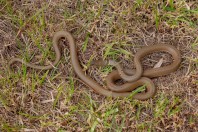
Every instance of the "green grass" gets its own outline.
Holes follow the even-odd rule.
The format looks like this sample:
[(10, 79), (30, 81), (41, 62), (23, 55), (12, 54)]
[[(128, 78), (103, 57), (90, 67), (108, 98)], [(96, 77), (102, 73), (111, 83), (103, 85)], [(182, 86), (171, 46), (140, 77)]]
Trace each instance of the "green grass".
[[(198, 46), (197, 27), (198, 3), (180, 0), (176, 1), (172, 0), (161, 1), (151, 0), (146, 1), (140, 0), (136, 0), (132, 2), (128, 0), (122, 1), (105, 0), (100, 2), (95, 0), (87, 1), (80, 0), (67, 2), (50, 2), (40, 1), (37, 3), (26, 3), (23, 1), (0, 0), (0, 23), (7, 25), (5, 26), (0, 26), (0, 34), (3, 38), (10, 33), (13, 36), (1, 40), (6, 49), (5, 53), (0, 52), (1, 58), (0, 69), (0, 131), (10, 132), (27, 130), (44, 131), (56, 131), (60, 132), (67, 131), (106, 131), (117, 132), (134, 130), (135, 131), (197, 131), (197, 108), (195, 103), (197, 99), (196, 90), (198, 82), (197, 71), (198, 64), (197, 51)], [(154, 79), (154, 82), (158, 90), (154, 98), (144, 101), (133, 100), (132, 96), (140, 91), (145, 90), (144, 86), (132, 92), (131, 96), (124, 98), (117, 98), (105, 97), (97, 94), (91, 90), (78, 79), (71, 66), (68, 46), (61, 45), (63, 55), (58, 65), (53, 70), (41, 71), (32, 69), (18, 63), (14, 67), (10, 72), (7, 68), (7, 63), (1, 60), (8, 60), (12, 57), (18, 57), (28, 62), (32, 62), (42, 65), (47, 65), (55, 59), (55, 55), (52, 45), (52, 39), (54, 32), (61, 30), (67, 30), (71, 32), (75, 39), (79, 54), (80, 62), (87, 76), (90, 76), (98, 82), (105, 80), (105, 76), (109, 74), (113, 69), (110, 65), (96, 70), (91, 65), (91, 61), (99, 59), (113, 59), (119, 61), (125, 65), (132, 61), (136, 51), (143, 46), (150, 45), (160, 42), (175, 45), (182, 53), (182, 64), (178, 71), (167, 76)], [(150, 64), (150, 60), (159, 61), (151, 57), (146, 62), (145, 67)], [(1, 31), (5, 32), (3, 35)]]

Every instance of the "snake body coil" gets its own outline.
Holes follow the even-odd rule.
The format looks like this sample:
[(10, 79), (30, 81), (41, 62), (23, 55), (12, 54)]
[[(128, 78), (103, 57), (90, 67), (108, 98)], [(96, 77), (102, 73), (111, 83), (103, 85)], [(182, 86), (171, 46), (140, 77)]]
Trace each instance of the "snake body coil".
[[(63, 38), (67, 39), (69, 43), (71, 59), (72, 66), (77, 76), (91, 88), (98, 93), (104, 95), (104, 96), (117, 97), (125, 97), (130, 95), (132, 90), (140, 86), (145, 84), (147, 89), (146, 88), (146, 92), (142, 93), (138, 93), (133, 96), (134, 99), (145, 100), (155, 95), (156, 89), (152, 81), (148, 78), (145, 78), (150, 77), (150, 73), (154, 72), (154, 74), (156, 74), (160, 71), (162, 71), (160, 75), (163, 75), (173, 71), (177, 69), (181, 60), (179, 52), (171, 46), (168, 48), (169, 54), (170, 52), (175, 60), (174, 64), (171, 65), (165, 68), (167, 69), (165, 70), (162, 68), (158, 70), (156, 69), (152, 69), (148, 71), (143, 72), (139, 58), (141, 58), (147, 54), (152, 52), (156, 50), (155, 46), (150, 49), (153, 49), (148, 51), (150, 52), (144, 52), (146, 51), (142, 50), (138, 53), (137, 54), (137, 59), (135, 62), (136, 68), (137, 68), (135, 73), (131, 71), (124, 71), (120, 74), (116, 71), (111, 73), (107, 78), (107, 82), (109, 89), (104, 88), (91, 78), (84, 73), (80, 65), (77, 54), (77, 50), (74, 39), (70, 33), (66, 31), (60, 31), (56, 33), (55, 34), (53, 38), (53, 47), (55, 51), (56, 55), (56, 58), (52, 65), (43, 66), (31, 64), (31, 63), (24, 62), (24, 61), (18, 58), (14, 58), (10, 60), (9, 65), (10, 66), (15, 62), (17, 61), (22, 63), (32, 68), (43, 70), (51, 69), (57, 64), (61, 57), (60, 49), (59, 49), (58, 45), (59, 39)], [(122, 74), (127, 76), (126, 77), (136, 76), (127, 83), (122, 85), (123, 89), (119, 90), (120, 85), (118, 88), (114, 83), (115, 80), (120, 79)], [(131, 80), (136, 80), (135, 82), (131, 82)], [(142, 75), (144, 76), (145, 74), (145, 77), (141, 77)], [(153, 78), (156, 75), (152, 75)]]

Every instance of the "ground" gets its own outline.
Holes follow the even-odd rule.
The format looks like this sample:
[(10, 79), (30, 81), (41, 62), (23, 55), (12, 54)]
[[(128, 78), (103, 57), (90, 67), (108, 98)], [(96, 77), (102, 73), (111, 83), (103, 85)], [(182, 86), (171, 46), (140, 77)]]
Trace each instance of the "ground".
[[(0, 79), (0, 131), (10, 132), (13, 131), (57, 131), (61, 132), (68, 131), (176, 131), (193, 132), (198, 131), (198, 69), (198, 2), (195, 0), (146, 0), (123, 0), (121, 1), (105, 0), (100, 1), (94, 0), (5, 0), (0, 0)], [(103, 68), (94, 67), (89, 64), (94, 60), (101, 59), (113, 59), (121, 62), (123, 66), (128, 68), (133, 67), (133, 57), (137, 50), (143, 46), (147, 46), (155, 44), (170, 44), (176, 47), (181, 52), (182, 58), (182, 63), (177, 71), (163, 77), (153, 78), (158, 93), (151, 99), (144, 101), (135, 100), (129, 97), (125, 98), (113, 98), (105, 97), (96, 93), (81, 82), (74, 72), (71, 67), (69, 50), (67, 45), (61, 44), (62, 54), (61, 60), (57, 67), (51, 70), (43, 71), (28, 68), (24, 65), (17, 63), (13, 66), (12, 70), (8, 70), (8, 63), (11, 58), (18, 57), (32, 63), (43, 65), (47, 65), (56, 57), (52, 47), (52, 38), (55, 32), (60, 30), (66, 30), (72, 33), (76, 42), (80, 63), (86, 73), (103, 86), (105, 86), (105, 78), (112, 70), (112, 66), (107, 66)], [(161, 53), (155, 53), (144, 59), (143, 63), (145, 68), (152, 67), (163, 57), (165, 62), (170, 63), (171, 58)]]

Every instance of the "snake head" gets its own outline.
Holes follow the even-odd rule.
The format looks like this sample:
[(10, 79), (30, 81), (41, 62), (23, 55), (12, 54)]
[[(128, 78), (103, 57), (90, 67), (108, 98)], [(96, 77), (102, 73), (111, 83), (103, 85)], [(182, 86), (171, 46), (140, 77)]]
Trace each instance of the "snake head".
[(107, 61), (100, 59), (99, 60), (95, 60), (91, 62), (91, 65), (100, 66), (104, 66), (108, 64), (108, 61)]

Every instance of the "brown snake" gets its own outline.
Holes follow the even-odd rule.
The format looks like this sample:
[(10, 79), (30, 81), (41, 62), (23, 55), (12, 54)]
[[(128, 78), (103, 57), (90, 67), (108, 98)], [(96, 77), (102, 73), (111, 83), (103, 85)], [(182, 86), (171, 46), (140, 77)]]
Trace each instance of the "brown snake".
[[(113, 61), (102, 61), (98, 63), (114, 65), (118, 70), (119, 71), (114, 71), (106, 78), (108, 89), (105, 89), (94, 80), (85, 74), (79, 62), (77, 54), (77, 50), (74, 39), (70, 33), (66, 31), (58, 31), (60, 32), (56, 32), (53, 38), (53, 47), (55, 51), (56, 54), (56, 58), (52, 65), (43, 66), (31, 64), (24, 61), (18, 58), (14, 58), (9, 61), (9, 67), (15, 62), (20, 62), (29, 67), (42, 70), (46, 70), (54, 68), (54, 67), (59, 61), (61, 57), (60, 48), (59, 50), (58, 44), (60, 39), (63, 38), (67, 39), (69, 43), (72, 67), (79, 78), (84, 82), (91, 88), (98, 93), (104, 95), (104, 96), (117, 97), (125, 97), (130, 95), (132, 90), (133, 90), (139, 86), (146, 85), (146, 92), (140, 93), (135, 94), (133, 97), (134, 99), (145, 100), (152, 97), (156, 93), (156, 89), (152, 81), (148, 78), (146, 77), (153, 77), (165, 75), (176, 70), (179, 66), (181, 59), (179, 51), (172, 46), (168, 45), (164, 45), (148, 46), (137, 52), (134, 62), (136, 67), (136, 71), (127, 70), (123, 71), (121, 66), (117, 63)], [(155, 51), (166, 51), (170, 53), (173, 57), (174, 61), (171, 65), (160, 68), (149, 69), (144, 71), (143, 72), (142, 66), (140, 60), (141, 58), (150, 53), (154, 52)], [(127, 81), (130, 81), (122, 85), (115, 85), (114, 81), (121, 78)], [(132, 82), (134, 79), (136, 81)]]

